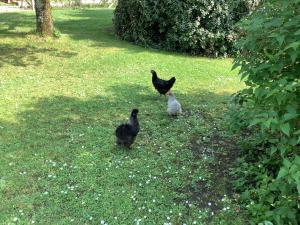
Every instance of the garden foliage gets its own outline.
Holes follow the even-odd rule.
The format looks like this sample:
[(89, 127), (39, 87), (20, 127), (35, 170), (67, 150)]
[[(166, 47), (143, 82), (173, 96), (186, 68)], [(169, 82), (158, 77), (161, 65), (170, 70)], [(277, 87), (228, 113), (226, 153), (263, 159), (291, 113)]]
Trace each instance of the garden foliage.
[(145, 46), (196, 54), (215, 55), (226, 55), (232, 52), (233, 43), (237, 35), (233, 26), (238, 20), (249, 12), (258, 0), (213, 0), (209, 1), (203, 0), (166, 0), (162, 1), (156, 0), (119, 0), (115, 11), (114, 24), (116, 34), (123, 39)]
[(300, 224), (300, 0), (269, 0), (251, 16), (239, 24), (244, 35), (237, 43), (239, 52), (235, 60), (235, 66), (241, 68), (240, 74), (249, 87), (237, 94), (234, 115), (234, 124), (243, 129), (245, 135), (244, 150), (243, 154), (234, 173), (236, 177), (235, 186), (242, 193), (241, 199), (247, 209), (251, 214), (253, 224)]

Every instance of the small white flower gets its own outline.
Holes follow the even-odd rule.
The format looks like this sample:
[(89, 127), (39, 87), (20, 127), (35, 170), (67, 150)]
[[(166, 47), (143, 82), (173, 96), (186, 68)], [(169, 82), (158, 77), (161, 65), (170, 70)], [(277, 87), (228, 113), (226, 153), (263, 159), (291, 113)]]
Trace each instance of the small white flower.
[(102, 219), (100, 223), (103, 225), (105, 224), (105, 221), (103, 220)]
[(15, 222), (19, 219), (16, 217), (14, 217), (13, 220)]

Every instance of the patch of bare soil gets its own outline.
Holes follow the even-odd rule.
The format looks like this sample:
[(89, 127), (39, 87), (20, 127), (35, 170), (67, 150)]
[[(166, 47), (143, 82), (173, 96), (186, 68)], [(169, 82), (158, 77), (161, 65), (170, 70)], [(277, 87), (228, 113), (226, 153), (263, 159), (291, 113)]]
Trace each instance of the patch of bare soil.
[(222, 199), (224, 195), (231, 196), (234, 194), (232, 190), (230, 182), (232, 178), (229, 173), (232, 166), (236, 159), (238, 155), (238, 148), (234, 139), (223, 137), (216, 132), (215, 132), (210, 136), (199, 136), (191, 138), (190, 148), (196, 160), (203, 160), (203, 158), (210, 159), (207, 163), (206, 168), (211, 174), (210, 180), (200, 180), (181, 189), (179, 192), (183, 193), (188, 194), (189, 200), (198, 205), (198, 207), (204, 209), (208, 209), (215, 214), (216, 213), (223, 208)]

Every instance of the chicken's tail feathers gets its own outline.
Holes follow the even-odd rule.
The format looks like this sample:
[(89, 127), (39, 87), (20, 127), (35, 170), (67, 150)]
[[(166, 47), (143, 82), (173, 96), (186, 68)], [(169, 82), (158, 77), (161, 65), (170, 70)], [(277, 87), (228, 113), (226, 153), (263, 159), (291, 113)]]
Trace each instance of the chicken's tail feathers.
[(177, 78), (173, 77), (169, 80), (169, 82), (171, 86), (171, 88), (176, 81), (176, 79)]
[(122, 124), (118, 126), (115, 131), (116, 136), (119, 136), (121, 133), (123, 129), (124, 124)]

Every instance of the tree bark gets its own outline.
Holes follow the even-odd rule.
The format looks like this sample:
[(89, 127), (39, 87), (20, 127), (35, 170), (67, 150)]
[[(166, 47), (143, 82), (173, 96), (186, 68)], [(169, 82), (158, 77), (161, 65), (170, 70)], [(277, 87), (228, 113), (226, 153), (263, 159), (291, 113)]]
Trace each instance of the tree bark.
[(50, 0), (35, 0), (35, 4), (36, 20), (36, 24), (37, 32), (43, 35), (44, 36), (52, 36), (53, 34), (53, 23), (52, 19), (51, 10)]

